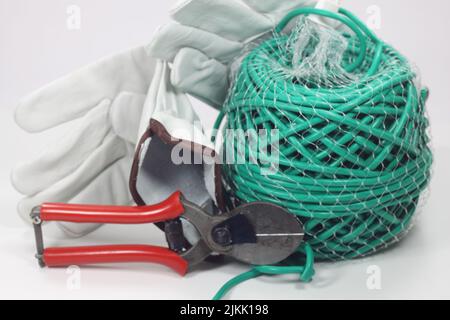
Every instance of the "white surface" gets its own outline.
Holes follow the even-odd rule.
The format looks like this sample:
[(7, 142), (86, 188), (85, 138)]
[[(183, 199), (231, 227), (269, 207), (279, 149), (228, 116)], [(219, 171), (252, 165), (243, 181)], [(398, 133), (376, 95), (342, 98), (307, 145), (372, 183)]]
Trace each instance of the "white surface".
[[(34, 154), (57, 137), (58, 131), (30, 137), (14, 125), (12, 116), (14, 106), (20, 97), (58, 77), (105, 55), (147, 42), (156, 27), (166, 19), (169, 6), (174, 1), (66, 0), (0, 0), (0, 131), (2, 139), (2, 151), (0, 159), (0, 211), (0, 298), (48, 298), (65, 299), (118, 298), (151, 299), (210, 299), (222, 284), (240, 272), (246, 271), (247, 267), (234, 263), (214, 268), (207, 264), (200, 270), (182, 278), (162, 267), (142, 265), (81, 269), (81, 290), (70, 290), (66, 283), (70, 278), (65, 269), (40, 270), (33, 259), (34, 247), (32, 230), (24, 225), (16, 213), (15, 206), (20, 197), (9, 184), (9, 172), (13, 165), (30, 154)], [(381, 28), (377, 33), (404, 53), (421, 68), (424, 82), (432, 89), (428, 107), (432, 124), (436, 160), (428, 204), (424, 209), (413, 232), (396, 248), (365, 260), (334, 264), (317, 265), (317, 276), (311, 284), (300, 284), (295, 276), (266, 278), (251, 281), (235, 289), (230, 297), (236, 299), (328, 299), (341, 298), (382, 299), (405, 298), (450, 298), (450, 221), (448, 192), (450, 183), (450, 106), (450, 83), (448, 73), (450, 69), (450, 48), (447, 40), (450, 23), (447, 14), (450, 8), (450, 2), (443, 0), (429, 0), (425, 6), (422, 0), (345, 0), (344, 5), (362, 17), (368, 17), (367, 10), (371, 11), (381, 9)], [(120, 242), (129, 243), (137, 242), (163, 244), (163, 237), (153, 226), (134, 227), (108, 227), (85, 239), (71, 242), (77, 244)], [(66, 8), (74, 3), (82, 8), (82, 29), (77, 31), (68, 31), (66, 27)], [(368, 278), (367, 267), (377, 265), (381, 271), (381, 290), (368, 290), (366, 283)], [(56, 232), (50, 230), (48, 245), (65, 244), (69, 243), (58, 239)], [(200, 111), (209, 124), (216, 115)]]

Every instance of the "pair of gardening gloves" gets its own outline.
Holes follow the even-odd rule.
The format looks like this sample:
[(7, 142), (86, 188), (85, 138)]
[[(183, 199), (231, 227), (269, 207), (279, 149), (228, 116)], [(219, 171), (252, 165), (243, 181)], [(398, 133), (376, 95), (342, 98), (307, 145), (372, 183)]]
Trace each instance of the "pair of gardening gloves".
[[(302, 0), (185, 0), (178, 3), (171, 12), (173, 21), (159, 29), (149, 45), (132, 49), (123, 53), (106, 58), (56, 81), (33, 93), (21, 101), (15, 114), (18, 125), (30, 133), (39, 133), (64, 124), (72, 123), (70, 132), (36, 158), (19, 165), (12, 172), (12, 183), (24, 197), (18, 205), (19, 214), (27, 220), (32, 209), (46, 202), (117, 205), (152, 204), (160, 202), (177, 190), (182, 191), (186, 198), (205, 208), (212, 200), (219, 208), (224, 207), (220, 179), (220, 166), (214, 163), (218, 153), (206, 134), (188, 96), (192, 96), (220, 110), (229, 90), (231, 63), (241, 55), (244, 48), (272, 30), (277, 23), (290, 11), (295, 8), (314, 5), (316, 1)], [(96, 229), (99, 225), (81, 225), (65, 223), (60, 226), (70, 236), (82, 236)], [(185, 157), (187, 152), (192, 154), (190, 163), (179, 164), (174, 158)], [(203, 161), (198, 162), (198, 155)]]

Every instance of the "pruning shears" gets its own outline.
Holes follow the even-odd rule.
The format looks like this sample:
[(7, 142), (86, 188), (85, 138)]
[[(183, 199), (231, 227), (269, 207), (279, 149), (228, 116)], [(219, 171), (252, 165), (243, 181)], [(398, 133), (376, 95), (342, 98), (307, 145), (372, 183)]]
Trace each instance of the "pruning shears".
[[(303, 226), (297, 218), (282, 208), (273, 204), (258, 202), (243, 205), (232, 211), (221, 215), (212, 216), (196, 205), (184, 199), (181, 192), (177, 192), (158, 205), (132, 207), (124, 206), (106, 206), (48, 203), (34, 209), (30, 215), (34, 225), (37, 249), (37, 258), (41, 267), (61, 267), (73, 265), (88, 265), (131, 262), (156, 263), (164, 265), (183, 275), (214, 253), (231, 257), (239, 261), (253, 265), (273, 265), (285, 260), (297, 250), (304, 238)], [(77, 223), (126, 224), (139, 224), (164, 223), (166, 236), (170, 248), (165, 248), (147, 245), (114, 245), (104, 246), (44, 248), (42, 224), (55, 221)], [(186, 240), (185, 233), (186, 224), (191, 224), (197, 231), (199, 236), (195, 244)]]

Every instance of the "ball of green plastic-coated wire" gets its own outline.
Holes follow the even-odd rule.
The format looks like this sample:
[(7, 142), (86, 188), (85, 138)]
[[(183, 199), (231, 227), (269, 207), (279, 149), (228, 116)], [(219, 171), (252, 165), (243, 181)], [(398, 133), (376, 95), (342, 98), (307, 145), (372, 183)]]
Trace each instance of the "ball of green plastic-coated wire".
[[(368, 255), (398, 241), (409, 230), (422, 193), (429, 183), (432, 160), (427, 133), (428, 123), (425, 113), (425, 107), (428, 91), (417, 86), (416, 75), (405, 58), (394, 49), (377, 39), (363, 24), (347, 11), (341, 10), (339, 17), (346, 20), (357, 36), (345, 35), (349, 40), (349, 46), (342, 60), (349, 73), (359, 75), (356, 80), (340, 85), (320, 86), (291, 74), (283, 74), (273, 69), (274, 62), (288, 70), (292, 67), (282, 48), (287, 46), (288, 36), (282, 36), (266, 41), (247, 55), (241, 65), (228, 99), (218, 123), (226, 116), (226, 129), (257, 132), (278, 129), (279, 153), (263, 151), (250, 146), (236, 135), (224, 135), (224, 150), (232, 146), (234, 154), (245, 154), (245, 161), (223, 165), (224, 180), (236, 202), (268, 201), (285, 207), (303, 221), (307, 234), (306, 241), (312, 247), (315, 257), (321, 260), (334, 260), (349, 259)], [(267, 163), (278, 163), (278, 170), (267, 174)], [(250, 161), (250, 154), (255, 159), (266, 160), (261, 162)]]

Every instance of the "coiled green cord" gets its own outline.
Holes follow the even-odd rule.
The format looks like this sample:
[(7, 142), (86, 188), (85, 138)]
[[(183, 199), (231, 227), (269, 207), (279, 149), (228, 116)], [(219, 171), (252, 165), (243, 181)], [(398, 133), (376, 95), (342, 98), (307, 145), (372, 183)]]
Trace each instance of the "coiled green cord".
[[(276, 28), (277, 37), (267, 41), (251, 52), (243, 61), (233, 89), (214, 127), (218, 130), (227, 116), (227, 129), (240, 130), (278, 129), (280, 133), (278, 140), (280, 151), (279, 157), (260, 153), (255, 158), (264, 160), (264, 164), (248, 163), (223, 166), (224, 179), (237, 202), (267, 201), (283, 206), (299, 217), (304, 223), (307, 236), (306, 242), (298, 251), (304, 255), (302, 261), (287, 261), (278, 266), (256, 267), (230, 281), (220, 290), (214, 299), (220, 299), (233, 287), (247, 280), (263, 275), (299, 273), (302, 281), (310, 281), (314, 274), (313, 263), (315, 258), (321, 260), (337, 260), (357, 258), (376, 252), (399, 240), (409, 229), (422, 192), (428, 185), (432, 160), (427, 133), (428, 123), (424, 110), (429, 91), (417, 89), (415, 74), (404, 57), (379, 39), (359, 20), (347, 10), (341, 9), (339, 14), (312, 8), (302, 8), (291, 12)], [(348, 26), (355, 35), (343, 34), (350, 44), (343, 58), (343, 67), (346, 72), (359, 75), (360, 79), (341, 85), (326, 87), (305, 78), (289, 77), (273, 70), (273, 62), (291, 69), (289, 53), (281, 49), (289, 44), (289, 36), (280, 33), (295, 16), (314, 14), (337, 20)], [(279, 162), (279, 171), (271, 175), (261, 173), (265, 163)], [(244, 146), (246, 157), (260, 151)], [(224, 145), (238, 145), (240, 141), (228, 141), (225, 134)], [(268, 146), (275, 141), (267, 141)]]

